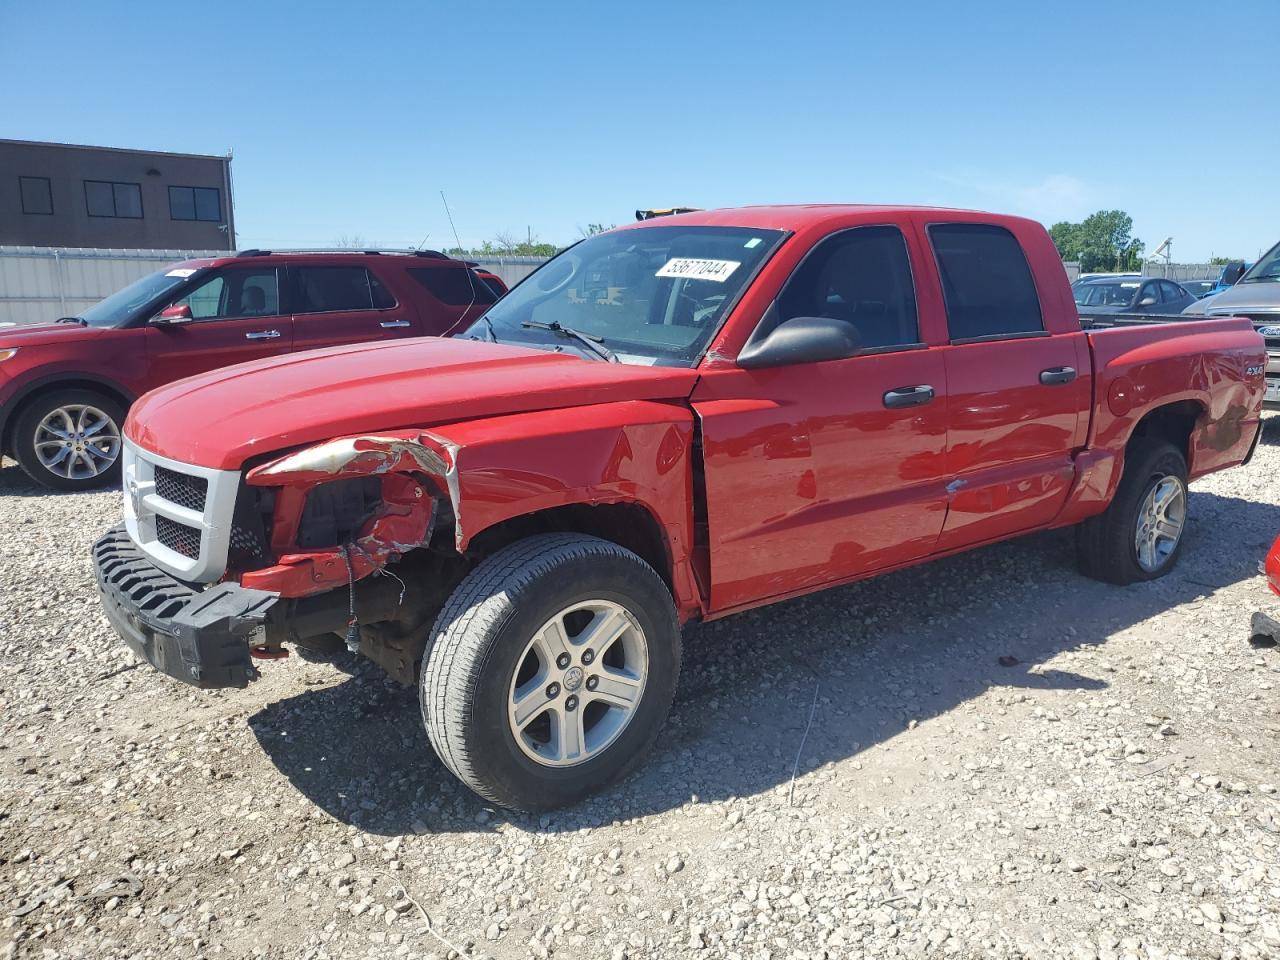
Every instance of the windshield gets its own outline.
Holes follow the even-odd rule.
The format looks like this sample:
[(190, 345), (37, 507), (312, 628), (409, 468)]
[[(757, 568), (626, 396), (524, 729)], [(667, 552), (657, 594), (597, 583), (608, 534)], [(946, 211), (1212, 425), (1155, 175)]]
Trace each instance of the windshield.
[(190, 268), (168, 268), (142, 278), (114, 293), (85, 310), (79, 317), (90, 326), (108, 328), (118, 327), (132, 319), (140, 309), (186, 282), (197, 271)]
[(1242, 283), (1259, 282), (1274, 282), (1280, 279), (1280, 243), (1272, 248), (1238, 281)]
[(495, 337), (502, 342), (561, 348), (597, 358), (598, 354), (575, 339), (546, 325), (559, 325), (597, 339), (623, 362), (642, 364), (693, 365), (754, 273), (782, 239), (783, 231), (711, 226), (671, 226), (624, 229), (591, 237), (559, 254), (498, 301), (465, 335), (481, 339)]
[(1080, 306), (1129, 306), (1137, 292), (1140, 282), (1134, 282), (1106, 283), (1091, 283), (1075, 288), (1074, 295), (1075, 303)]

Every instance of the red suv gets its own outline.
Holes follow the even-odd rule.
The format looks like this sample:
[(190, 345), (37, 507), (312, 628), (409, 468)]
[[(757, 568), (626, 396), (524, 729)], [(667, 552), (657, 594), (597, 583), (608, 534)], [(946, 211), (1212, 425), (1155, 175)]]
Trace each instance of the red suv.
[(444, 335), (468, 325), (506, 290), (498, 278), (435, 251), (281, 252), (250, 250), (220, 258), (183, 261), (138, 280), (75, 317), (64, 317), (55, 323), (9, 329), (0, 334), (0, 452), (9, 452), (35, 481), (57, 489), (76, 490), (118, 481), (121, 428), (128, 408), (137, 397), (162, 384), (224, 366), (302, 350), (428, 335)]

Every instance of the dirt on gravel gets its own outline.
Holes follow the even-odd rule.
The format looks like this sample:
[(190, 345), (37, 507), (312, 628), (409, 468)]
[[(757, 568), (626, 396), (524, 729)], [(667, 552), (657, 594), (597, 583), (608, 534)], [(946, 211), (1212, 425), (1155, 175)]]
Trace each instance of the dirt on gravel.
[(5, 627), (0, 669), (0, 958), (445, 958), (800, 958), (891, 957), (1242, 958), (1280, 956), (1280, 650), (1249, 646), (1249, 613), (1280, 606), (1256, 570), (1280, 524), (1280, 420), (1270, 421), (1253, 464), (1195, 484), (1181, 566), (1159, 582), (1117, 589), (1075, 573), (1070, 531), (1041, 534), (686, 631), (686, 660), (672, 716), (652, 755), (631, 777), (584, 804), (555, 814), (522, 817), (486, 806), (453, 780), (430, 753), (413, 691), (390, 684), (370, 663), (295, 657), (264, 665), (262, 679), (240, 691), (197, 692), (137, 665), (100, 615), (87, 549), (120, 515), (118, 492), (58, 496), (32, 486), (10, 461), (0, 469), (0, 613)]

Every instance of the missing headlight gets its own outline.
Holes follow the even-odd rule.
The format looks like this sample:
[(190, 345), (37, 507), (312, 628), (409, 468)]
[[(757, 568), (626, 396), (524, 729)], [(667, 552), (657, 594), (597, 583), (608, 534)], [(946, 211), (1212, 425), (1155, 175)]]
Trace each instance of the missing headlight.
[(318, 485), (309, 492), (300, 521), (297, 537), (297, 546), (307, 548), (321, 548), (337, 546), (355, 540), (361, 528), (377, 511), (382, 502), (382, 476), (360, 476), (331, 481)]

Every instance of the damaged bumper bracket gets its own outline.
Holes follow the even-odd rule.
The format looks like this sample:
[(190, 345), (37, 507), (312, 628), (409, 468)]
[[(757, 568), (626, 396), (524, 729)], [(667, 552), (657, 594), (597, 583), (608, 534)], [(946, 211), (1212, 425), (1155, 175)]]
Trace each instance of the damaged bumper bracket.
[(134, 545), (122, 526), (112, 529), (93, 546), (92, 554), (103, 606), (110, 623), (133, 652), (162, 673), (201, 688), (242, 687), (258, 676), (250, 658), (250, 637), (263, 626), (279, 596), (269, 592), (244, 588), (234, 583), (222, 583), (201, 590), (176, 579), (158, 568)]

